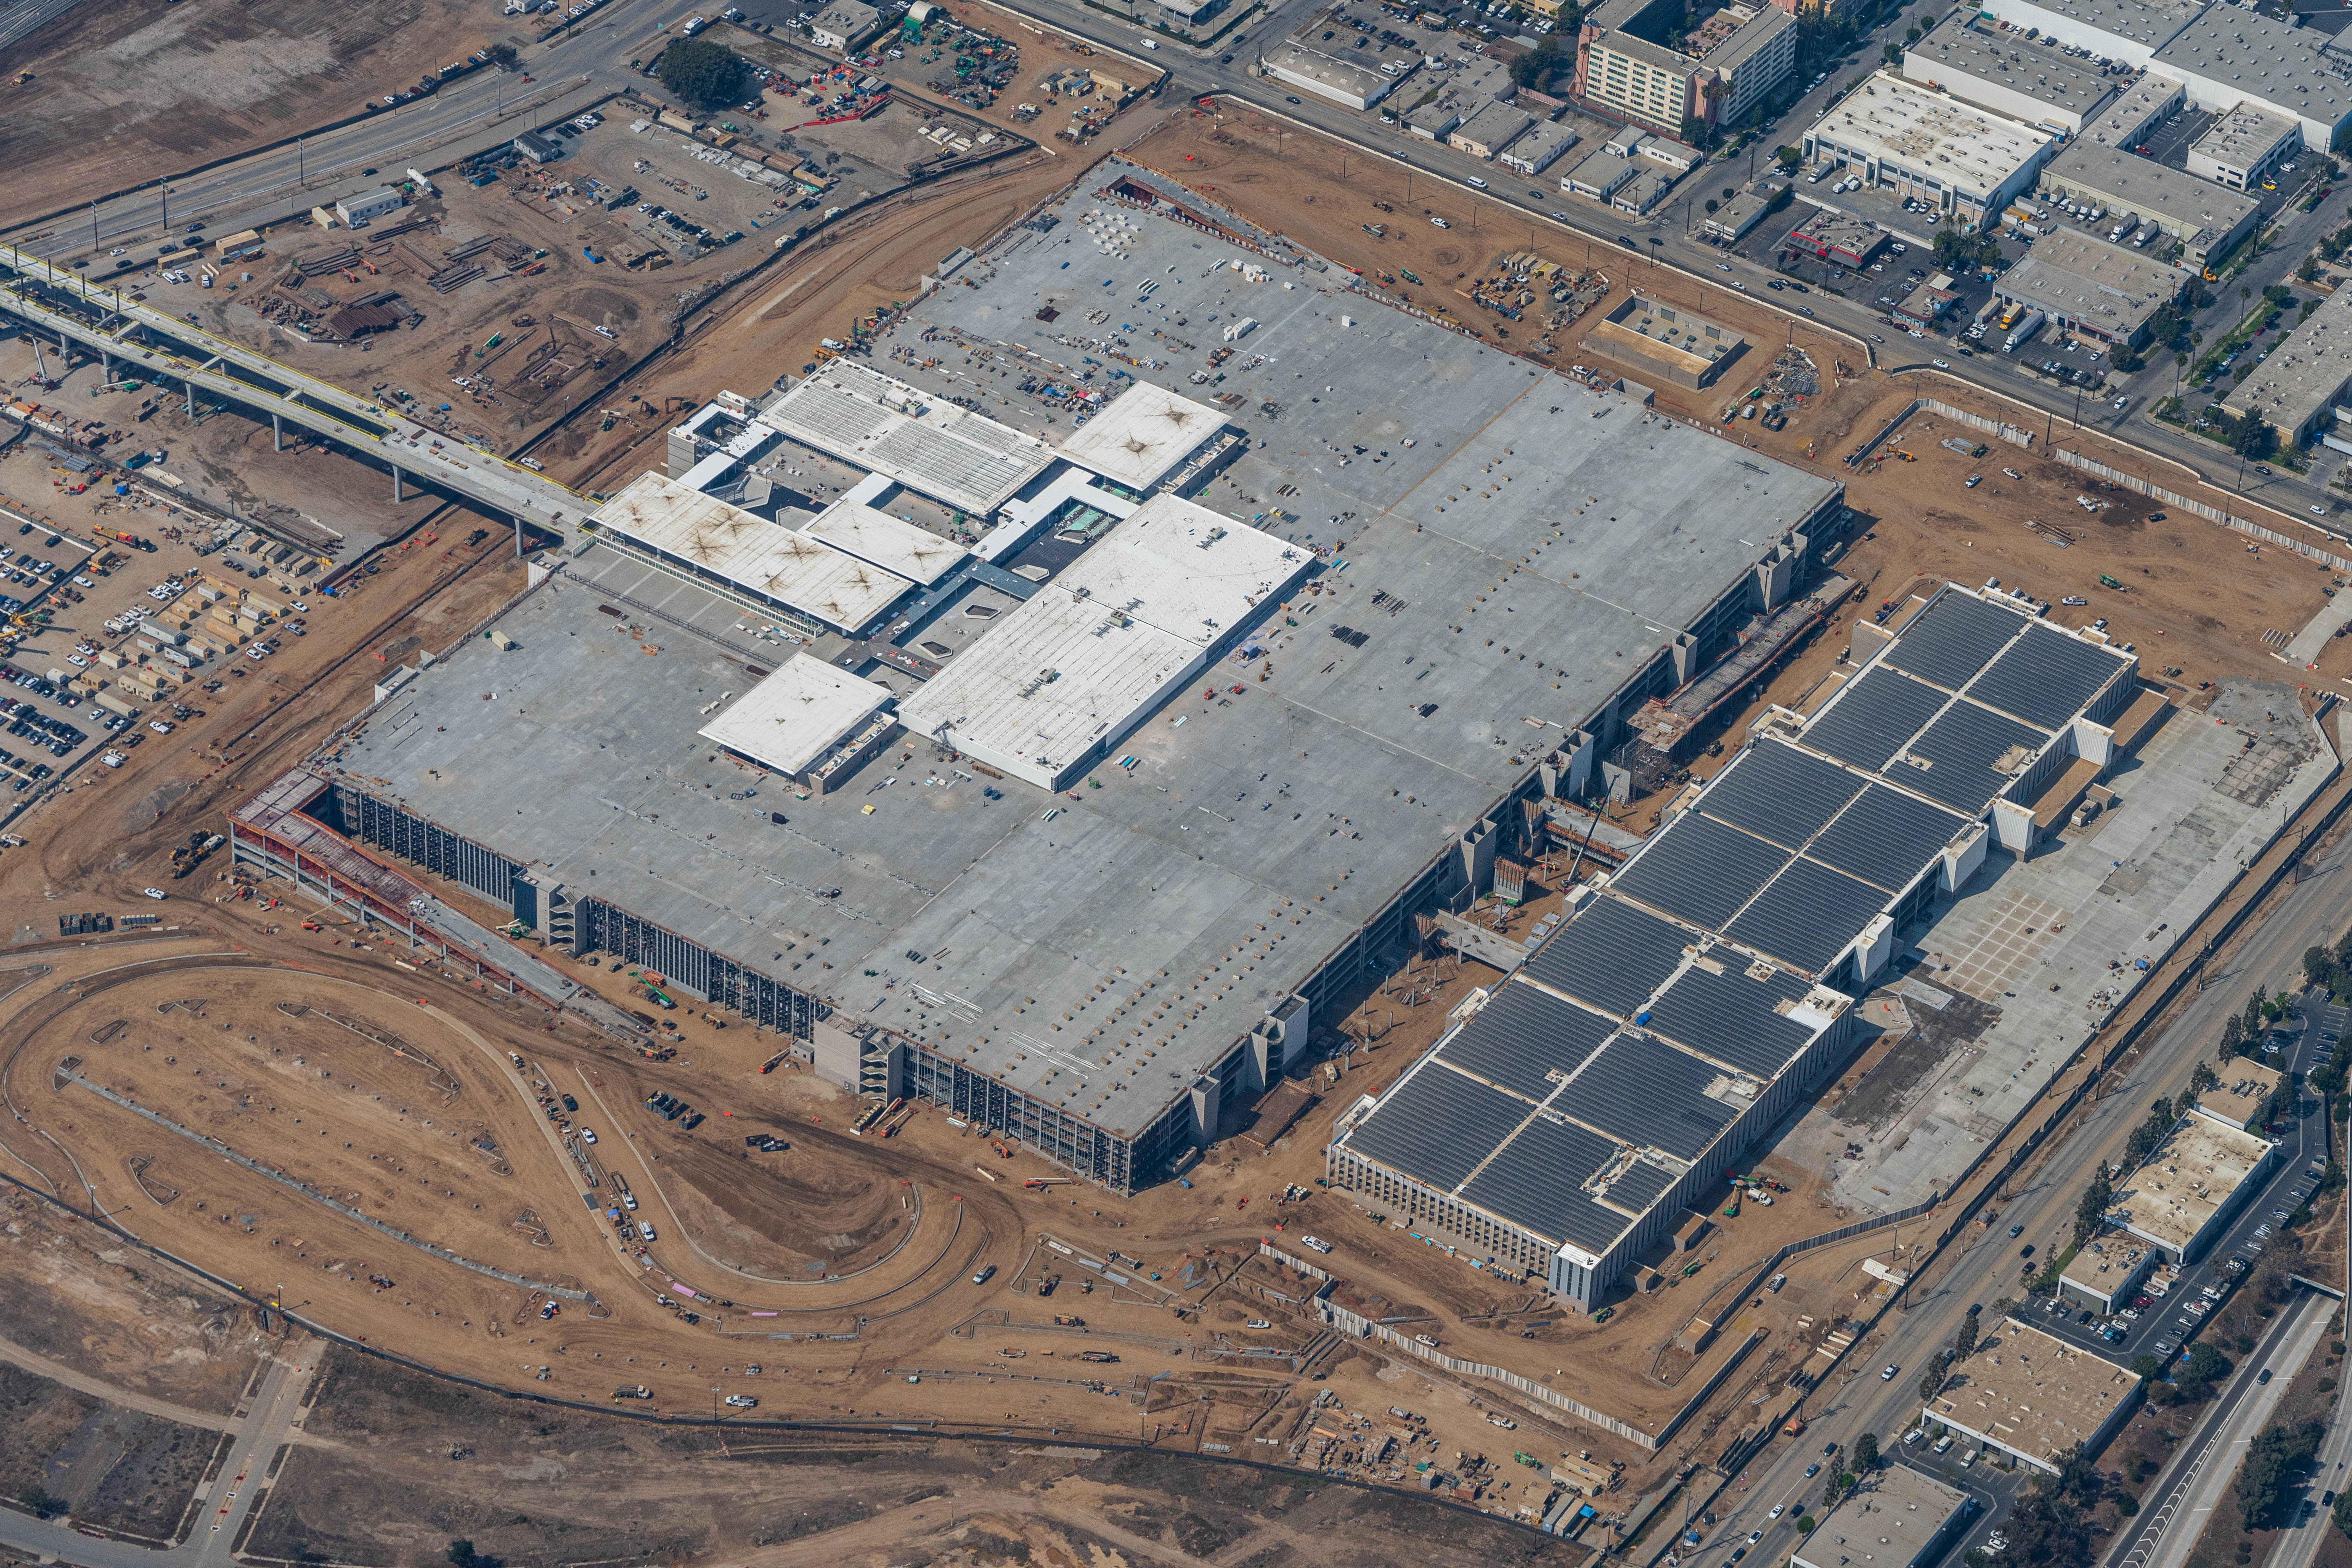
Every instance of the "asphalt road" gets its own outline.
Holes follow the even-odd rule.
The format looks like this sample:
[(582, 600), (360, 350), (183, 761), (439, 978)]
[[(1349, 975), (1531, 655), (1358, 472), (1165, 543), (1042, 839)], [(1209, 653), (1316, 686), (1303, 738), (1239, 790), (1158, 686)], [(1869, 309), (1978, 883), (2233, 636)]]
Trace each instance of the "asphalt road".
[(92, 1568), (215, 1568), (233, 1562), (231, 1549), (263, 1489), (266, 1469), (279, 1446), (286, 1442), (305, 1404), (322, 1344), (306, 1338), (289, 1342), (268, 1364), (252, 1408), (238, 1426), (227, 1460), (205, 1485), (196, 1521), (185, 1541), (167, 1550), (85, 1534), (65, 1521), (40, 1521), (10, 1511), (0, 1513), (0, 1543), (34, 1561), (61, 1561)]
[[(2319, 873), (2291, 886), (2280, 906), (2252, 934), (2239, 961), (2194, 998), (2179, 1019), (2119, 1069), (2120, 1083), (2088, 1109), (2081, 1129), (2059, 1144), (2032, 1183), (1997, 1208), (1999, 1218), (1953, 1243), (1958, 1256), (1851, 1355), (1837, 1380), (1816, 1390), (1809, 1402), (1810, 1428), (1800, 1440), (1781, 1439), (1748, 1463), (1746, 1484), (1728, 1490), (1715, 1507), (1720, 1520), (1702, 1546), (1683, 1555), (1685, 1565), (1721, 1568), (1751, 1531), (1765, 1532), (1751, 1554), (1762, 1562), (1780, 1563), (1798, 1543), (1793, 1506), (1776, 1521), (1765, 1518), (1774, 1502), (1821, 1500), (1820, 1479), (1801, 1474), (1827, 1442), (1850, 1447), (1861, 1433), (1875, 1433), (1889, 1450), (1918, 1419), (1918, 1373), (1934, 1352), (1950, 1342), (1969, 1307), (2021, 1293), (2019, 1247), (2032, 1241), (2040, 1252), (2071, 1235), (2074, 1204), (2095, 1168), (2114, 1160), (2156, 1095), (2178, 1093), (2195, 1061), (2210, 1058), (2223, 1024), (2258, 984), (2274, 993), (2300, 988), (2302, 954), (2310, 945), (2332, 942), (2352, 921), (2352, 837), (2317, 860)], [(2248, 1358), (2224, 1393), (2252, 1381), (2259, 1358)], [(2022, 1240), (2009, 1238), (2011, 1224), (2023, 1225)], [(1878, 1375), (1888, 1363), (1900, 1369), (1892, 1380)], [(2151, 1496), (2174, 1483), (2168, 1469)]]

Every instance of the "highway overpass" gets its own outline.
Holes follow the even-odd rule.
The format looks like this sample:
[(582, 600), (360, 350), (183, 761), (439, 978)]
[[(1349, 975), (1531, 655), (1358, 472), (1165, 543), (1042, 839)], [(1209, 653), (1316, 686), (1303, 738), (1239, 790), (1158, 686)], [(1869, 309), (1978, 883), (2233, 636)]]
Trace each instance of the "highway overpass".
[(13, 247), (0, 246), (0, 310), (21, 320), (38, 340), (100, 357), (110, 377), (126, 370), (160, 385), (180, 388), (192, 402), (199, 394), (268, 418), (280, 437), (289, 423), (387, 470), (387, 491), (398, 500), (413, 483), (455, 496), (493, 514), (560, 536), (573, 535), (594, 503), (541, 475), (419, 424), (377, 401), (283, 366), (262, 353), (215, 336), (180, 318), (142, 304), (120, 289), (89, 281)]

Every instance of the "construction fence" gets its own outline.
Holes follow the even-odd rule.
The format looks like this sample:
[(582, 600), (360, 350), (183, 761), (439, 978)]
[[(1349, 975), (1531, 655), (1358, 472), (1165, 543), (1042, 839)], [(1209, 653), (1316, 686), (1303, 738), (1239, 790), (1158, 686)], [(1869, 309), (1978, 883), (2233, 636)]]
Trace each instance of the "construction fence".
[(2161, 486), (2150, 480), (2120, 470), (2074, 451), (2059, 449), (2051, 454), (2061, 463), (2169, 504), (2268, 542), (2290, 549), (2305, 557), (2340, 570), (2352, 572), (2352, 560), (2289, 536)]

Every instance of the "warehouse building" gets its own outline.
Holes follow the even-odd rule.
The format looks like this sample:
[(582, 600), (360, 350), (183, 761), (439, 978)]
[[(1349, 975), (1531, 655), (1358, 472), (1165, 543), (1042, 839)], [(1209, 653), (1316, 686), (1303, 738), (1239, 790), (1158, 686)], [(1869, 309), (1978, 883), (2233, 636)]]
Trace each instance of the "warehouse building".
[(2191, 275), (2137, 250), (2060, 226), (2036, 242), (2025, 258), (1995, 281), (1994, 295), (2000, 301), (2043, 311), (2056, 328), (2112, 345), (2137, 349), (2147, 339), (2149, 323), (2161, 308), (2179, 300), (2192, 280)]
[(2201, 1257), (2260, 1184), (2258, 1178), (2270, 1168), (2277, 1147), (2273, 1142), (2212, 1117), (2192, 1114), (2183, 1118), (2167, 1141), (2136, 1171), (2118, 1180), (2113, 1215), (2126, 1231), (2155, 1247), (2168, 1262), (2186, 1263)]
[(2201, 1091), (2193, 1108), (2200, 1113), (2242, 1131), (2257, 1132), (2270, 1119), (2273, 1098), (2279, 1094), (2285, 1077), (2278, 1069), (2245, 1058), (2231, 1058), (2224, 1062), (2218, 1081)]
[(881, 11), (861, 0), (833, 0), (807, 22), (811, 38), (818, 47), (848, 55), (855, 52), (883, 28), (884, 19)]
[(404, 199), (398, 191), (386, 187), (381, 187), (338, 201), (335, 211), (347, 227), (359, 227), (375, 218), (398, 210), (404, 205)]
[(2116, 93), (2114, 79), (2054, 49), (2033, 43), (1984, 21), (1975, 12), (1957, 12), (1941, 19), (1904, 53), (1903, 74), (1908, 79), (2021, 121), (2071, 135), (2077, 132)]
[(1693, 122), (1706, 126), (1736, 124), (1794, 69), (1798, 27), (1794, 15), (1781, 9), (1734, 4), (1718, 10), (1676, 47), (1687, 14), (1682, 0), (1607, 0), (1585, 15), (1580, 30), (1573, 92), (1588, 105), (1614, 118), (1632, 120), (1684, 139)]
[(2262, 211), (2258, 200), (2126, 151), (2102, 147), (2086, 139), (2074, 142), (2048, 161), (2039, 175), (2042, 199), (2098, 208), (2108, 224), (2129, 218), (2150, 224), (2182, 247), (2184, 259), (2199, 268), (2221, 256), (2252, 231)]
[(1932, 1568), (1953, 1542), (1965, 1534), (1978, 1510), (1975, 1497), (1948, 1486), (1897, 1460), (1877, 1468), (1822, 1517), (1814, 1531), (1803, 1539), (1790, 1557), (1791, 1568)]
[[(1195, 431), (1160, 428), (1206, 351), (1131, 371), (1154, 390), (1120, 437), (1087, 453), (1061, 412), (1014, 401), (984, 421), (916, 386), (836, 362), (756, 413), (785, 445), (762, 462), (868, 473), (855, 507), (878, 512), (891, 486), (969, 500), (979, 542), (928, 584), (903, 538), (847, 510), (818, 538), (699, 493), (635, 492), (644, 513), (534, 563), (534, 584), (448, 656), (401, 680), (316, 764), (282, 782), (236, 842), (245, 864), (383, 883), (377, 917), (433, 883), (546, 942), (544, 968), (592, 955), (652, 969), (667, 990), (787, 1036), (825, 1078), (866, 1092), (925, 1100), (1117, 1192), (1160, 1182), (1304, 1059), (1320, 1013), (1415, 935), (1414, 916), (1481, 894), (1533, 833), (1523, 802), (1597, 788), (1641, 707), (1714, 669), (1755, 620), (1815, 591), (1849, 522), (1841, 486), (1646, 410), (1635, 397), (1547, 374), (1402, 311), (1365, 331), (1366, 300), (1266, 242), (1251, 262), (1295, 289), (1223, 265), (1246, 222), (1197, 195), (1122, 202), (1121, 258), (1065, 271), (1093, 213), (1160, 177), (1115, 159), (992, 246), (961, 285), (923, 295), (877, 337), (876, 363), (953, 333), (1044, 361), (1068, 353), (1040, 310), (1083, 310), (1110, 276), (1157, 280), (1162, 309), (1236, 321), (1280, 299), (1279, 353), (1355, 396), (1290, 397), (1228, 470), (1249, 494), (1313, 483), (1316, 507), (1356, 512), (1339, 556), (1321, 518), (1208, 511), (1152, 480)], [(793, 622), (725, 572), (780, 547), (773, 534), (907, 584), (872, 621)], [(1315, 476), (1294, 449), (1354, 438), (1370, 397), (1412, 434)], [(1700, 1038), (1711, 995), (1703, 974), (1679, 984)], [(1819, 985), (1740, 981), (1795, 1010)], [(1767, 1008), (1757, 1038), (1817, 1032)], [(1426, 661), (1401, 701), (1393, 662), (1410, 649)], [(1496, 465), (1526, 478), (1469, 502)], [(1571, 524), (1557, 501), (1567, 489), (1594, 500)], [(862, 763), (855, 752), (885, 721), (899, 728)], [(1530, 562), (1498, 587), (1496, 556)]]
[(1493, 159), (1508, 147), (1535, 122), (1534, 117), (1522, 110), (1502, 102), (1490, 101), (1446, 134), (1447, 144), (1480, 159)]
[(1855, 270), (1867, 264), (1890, 240), (1886, 231), (1863, 220), (1829, 208), (1820, 208), (1796, 226), (1788, 237), (1789, 247)]
[(2084, 140), (2096, 145), (2128, 152), (2144, 145), (2163, 121), (2179, 110), (2185, 103), (2185, 89), (2177, 81), (2155, 72), (2145, 72), (2126, 91), (2102, 109), (2083, 130)]
[(1807, 163), (1842, 165), (1861, 175), (1865, 184), (1927, 203), (1954, 224), (1977, 224), (2001, 211), (2014, 196), (2030, 188), (2034, 175), (2058, 144), (2057, 137), (1935, 90), (1890, 71), (1879, 71), (1861, 89), (1833, 104), (1804, 136), (1802, 152)]
[(1265, 74), (1291, 87), (1356, 110), (1368, 110), (1386, 98), (1423, 63), (1417, 51), (1366, 38), (1328, 12), (1309, 20), (1264, 56)]
[(2302, 132), (2297, 121), (2246, 102), (2229, 111), (2191, 145), (2185, 159), (2188, 173), (2242, 192), (2264, 182), (2273, 169), (2302, 149)]
[(2059, 1298), (2086, 1307), (2103, 1316), (2110, 1315), (2129, 1303), (2157, 1260), (2154, 1247), (2124, 1231), (2104, 1227), (2098, 1237), (2076, 1251), (2059, 1277)]
[(2252, 374), (2223, 395), (2222, 406), (2235, 416), (2258, 416), (2267, 422), (2285, 445), (2303, 445), (2336, 424), (2337, 408), (2352, 381), (2352, 290), (2339, 290), (2325, 299), (2312, 315), (2294, 329), (2255, 367)]
[(2146, 67), (2157, 52), (2204, 12), (2208, 0), (2057, 0), (2057, 4), (2031, 0), (1983, 0), (1979, 8), (1984, 16), (2006, 24), (2017, 34), (2088, 50), (2095, 59), (2116, 61), (2134, 68)]
[(2206, 8), (2156, 51), (2149, 63), (2152, 70), (2182, 81), (2191, 106), (2222, 115), (2247, 104), (2297, 124), (2305, 146), (2326, 152), (2352, 117), (2352, 82), (2331, 33), (2275, 19), (2248, 7), (2217, 5)]
[(1498, 159), (1506, 166), (1530, 177), (1540, 174), (1579, 142), (1579, 134), (1563, 122), (1544, 121), (1536, 122), (1525, 134), (1513, 142)]
[(2095, 1458), (2132, 1408), (2142, 1388), (2139, 1375), (2010, 1318), (1966, 1361), (1962, 1377), (1924, 1408), (1923, 1417), (2054, 1476), (2074, 1448)]
[(1855, 1030), (1852, 1005), (1893, 956), (1900, 933), (1918, 928), (1975, 873), (1992, 847), (2025, 854), (2038, 839), (2032, 803), (2080, 758), (2104, 768), (2115, 760), (2111, 722), (2136, 694), (2135, 658), (2037, 619), (2033, 606), (1948, 585), (1916, 611), (1810, 719), (1777, 709), (1751, 731), (1750, 743), (1597, 890), (1574, 889), (1569, 917), (1540, 936), (1523, 965), (1381, 1096), (1343, 1117), (1327, 1155), (1327, 1177), (1459, 1242), (1477, 1258), (1536, 1278), (1580, 1310), (1594, 1310), (1643, 1252), (1708, 1197), (1760, 1132), (1843, 1065)]

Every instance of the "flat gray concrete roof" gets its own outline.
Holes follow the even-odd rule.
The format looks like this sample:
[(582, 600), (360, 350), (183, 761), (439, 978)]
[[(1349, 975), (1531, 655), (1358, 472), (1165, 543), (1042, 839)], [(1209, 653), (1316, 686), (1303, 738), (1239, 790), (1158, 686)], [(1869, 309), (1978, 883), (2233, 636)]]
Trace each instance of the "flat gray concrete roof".
[[(698, 739), (699, 710), (793, 651), (709, 591), (596, 544), (499, 619), (512, 651), (474, 637), (384, 705), (341, 759), (349, 782), (854, 1015), (869, 1018), (1124, 1135), (1142, 1131), (1282, 997), (1303, 984), (1681, 630), (1703, 615), (1790, 529), (1834, 501), (1841, 488), (1363, 297), (1341, 269), (1274, 261), (1262, 283), (1226, 265), (1262, 258), (1205, 230), (1138, 212), (1133, 237), (1107, 254), (1076, 222), (1118, 177), (1160, 182), (1113, 160), (1051, 209), (1060, 225), (1016, 229), (887, 333), (875, 356), (895, 374), (1052, 441), (1070, 428), (1050, 389), (1134, 373), (1194, 398), (1225, 397), (1249, 447), (1196, 500), (1329, 554), (1315, 591), (1274, 606), (1246, 642), (1120, 745), (1139, 760), (1057, 797), (1009, 780), (995, 802), (919, 742), (894, 745), (824, 798), (802, 801)], [(1159, 970), (1185, 988), (1165, 1019), (1110, 1012)], [(1240, 316), (1260, 322), (1206, 386), (1188, 379)], [(1049, 540), (1005, 563), (1058, 569), (1072, 549)], [(962, 613), (959, 598), (900, 637), (909, 647)], [(887, 360), (901, 341), (940, 362), (934, 370)], [(1210, 221), (1246, 228), (1202, 198), (1171, 191)], [(904, 692), (913, 678), (884, 665), (863, 672)]]

